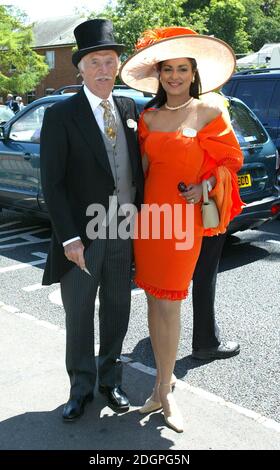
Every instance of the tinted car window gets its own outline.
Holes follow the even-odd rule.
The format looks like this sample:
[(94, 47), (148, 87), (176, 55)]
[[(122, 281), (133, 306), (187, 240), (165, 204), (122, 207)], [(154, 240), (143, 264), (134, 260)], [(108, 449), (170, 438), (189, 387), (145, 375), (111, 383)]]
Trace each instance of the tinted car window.
[(53, 103), (46, 103), (35, 108), (21, 117), (11, 126), (10, 135), (9, 134), (10, 139), (14, 141), (29, 142), (40, 142), (40, 133), (45, 110)]
[(224, 95), (231, 96), (231, 90), (233, 86), (233, 81), (231, 80), (225, 84), (222, 88), (222, 91)]
[(240, 146), (244, 147), (258, 144), (262, 144), (267, 141), (267, 136), (259, 122), (255, 118), (255, 117), (245, 106), (240, 103), (232, 101), (229, 110), (231, 118), (232, 125), (234, 129), (237, 138), (239, 142)]
[(240, 81), (237, 85), (234, 94), (236, 96), (247, 104), (256, 114), (261, 121), (264, 122), (266, 121), (270, 103), (271, 97), (271, 92), (275, 85), (277, 81), (273, 80), (262, 81), (260, 90), (260, 82), (257, 80), (250, 80), (250, 82), (246, 79)]
[(274, 87), (274, 92), (272, 98), (269, 108), (269, 114), (272, 119), (278, 119), (280, 116), (280, 81), (278, 81), (278, 82), (275, 88)]

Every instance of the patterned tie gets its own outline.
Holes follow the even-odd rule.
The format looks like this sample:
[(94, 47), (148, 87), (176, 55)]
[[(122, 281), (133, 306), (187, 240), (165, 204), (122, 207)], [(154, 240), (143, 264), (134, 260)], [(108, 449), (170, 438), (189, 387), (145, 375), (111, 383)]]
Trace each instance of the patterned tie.
[(103, 117), (104, 125), (104, 130), (106, 135), (111, 141), (114, 146), (116, 140), (117, 130), (116, 120), (114, 115), (112, 112), (110, 102), (107, 100), (103, 100), (100, 104), (104, 109)]

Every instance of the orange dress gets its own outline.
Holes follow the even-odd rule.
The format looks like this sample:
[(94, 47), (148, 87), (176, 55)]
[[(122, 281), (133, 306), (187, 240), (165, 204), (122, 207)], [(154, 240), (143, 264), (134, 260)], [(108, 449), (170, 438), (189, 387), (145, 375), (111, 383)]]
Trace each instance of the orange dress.
[[(147, 155), (149, 166), (145, 178), (144, 205), (138, 215), (134, 241), (135, 268), (136, 266), (135, 281), (137, 285), (156, 297), (164, 299), (181, 300), (187, 296), (189, 286), (200, 251), (203, 236), (224, 232), (227, 224), (232, 217), (241, 211), (242, 203), (239, 196), (236, 173), (242, 165), (242, 153), (231, 126), (221, 114), (196, 133), (192, 128), (172, 132), (150, 131), (142, 117), (147, 110), (142, 113), (138, 126), (139, 139), (142, 155)], [(178, 183), (182, 181), (187, 185), (191, 183), (198, 184), (205, 178), (215, 174), (217, 183), (213, 191), (213, 197), (222, 185), (223, 173), (218, 171), (222, 166), (230, 182), (230, 190), (224, 191), (223, 195), (228, 194), (223, 210), (224, 221), (218, 229), (205, 231), (202, 224), (201, 203), (187, 204), (179, 194)]]

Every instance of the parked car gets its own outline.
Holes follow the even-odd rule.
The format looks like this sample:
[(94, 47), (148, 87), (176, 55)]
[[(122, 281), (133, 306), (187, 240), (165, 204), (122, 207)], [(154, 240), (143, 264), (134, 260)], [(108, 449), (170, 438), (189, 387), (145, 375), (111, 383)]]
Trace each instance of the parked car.
[(0, 105), (0, 124), (8, 121), (14, 116), (14, 112), (8, 107), (5, 105)]
[[(153, 96), (151, 93), (138, 91), (130, 88), (125, 85), (115, 85), (112, 93), (116, 96), (128, 96), (134, 99), (137, 109), (138, 113), (140, 114), (148, 100), (147, 101), (147, 96), (150, 100)], [(53, 91), (51, 95), (64, 94), (79, 91), (83, 85), (67, 85), (69, 86), (60, 87), (59, 89)]]
[(268, 132), (280, 152), (280, 68), (269, 69), (265, 68), (261, 69), (252, 69), (241, 71), (233, 75), (231, 79), (223, 86), (222, 90), (225, 95), (237, 97), (247, 104), (260, 120)]
[[(58, 102), (69, 98), (70, 92), (56, 95), (49, 95), (32, 102), (6, 124), (0, 127), (0, 207), (22, 210), (44, 217), (49, 217), (42, 192), (40, 173), (40, 131), (44, 114), (46, 108)], [(275, 146), (262, 125), (254, 114), (239, 99), (231, 98), (229, 108), (233, 126), (243, 151), (245, 162), (239, 174), (239, 183), (242, 198), (247, 204), (242, 213), (230, 225), (230, 232), (255, 227), (275, 216), (280, 207), (279, 188), (277, 184), (276, 168), (277, 154)], [(130, 90), (119, 89), (113, 92), (132, 97), (140, 110), (151, 98)]]

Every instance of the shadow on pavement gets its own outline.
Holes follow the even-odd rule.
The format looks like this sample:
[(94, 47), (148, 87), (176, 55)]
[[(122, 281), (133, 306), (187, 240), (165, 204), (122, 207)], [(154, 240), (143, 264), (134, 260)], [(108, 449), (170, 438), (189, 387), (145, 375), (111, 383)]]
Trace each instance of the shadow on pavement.
[[(59, 407), (50, 411), (28, 412), (6, 419), (0, 423), (0, 432), (1, 450), (102, 450), (120, 450), (135, 449), (139, 450), (156, 449), (160, 450), (169, 449), (174, 445), (174, 441), (163, 436), (161, 431), (165, 426), (161, 412), (152, 414), (144, 418), (135, 409), (124, 414), (114, 414), (98, 395), (93, 402), (86, 407), (84, 415), (76, 422), (64, 423), (61, 418), (63, 406)], [(132, 394), (130, 390), (131, 399)]]

